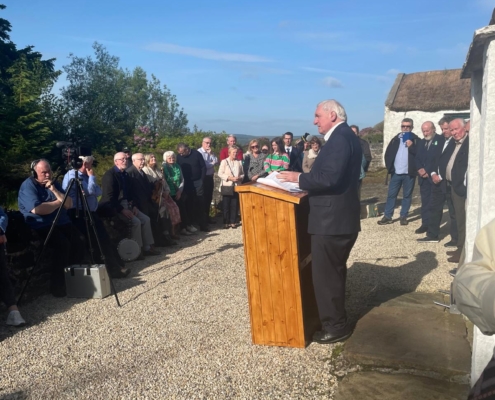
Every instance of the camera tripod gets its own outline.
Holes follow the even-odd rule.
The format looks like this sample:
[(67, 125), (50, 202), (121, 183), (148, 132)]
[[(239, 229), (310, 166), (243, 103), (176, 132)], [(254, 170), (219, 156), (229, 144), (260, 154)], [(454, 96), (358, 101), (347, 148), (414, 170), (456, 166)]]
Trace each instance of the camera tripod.
[[(82, 185), (82, 181), (79, 177), (79, 172), (74, 166), (75, 177), (71, 179), (67, 188), (62, 202), (53, 221), (50, 229), (45, 239), (40, 252), (24, 286), (19, 296), (17, 304), (20, 304), (22, 298), (34, 272), (39, 266), (48, 243), (66, 202), (68, 196), (74, 184), (76, 191), (75, 218), (80, 218), (80, 212), (82, 211), (84, 216), (86, 230), (89, 250), (90, 259), (92, 264), (95, 264), (94, 257), (94, 252), (90, 232), (90, 225), (91, 225), (102, 260), (106, 267), (110, 284), (118, 306), (121, 307), (121, 305), (113, 281), (108, 272), (109, 271), (99, 238), (97, 232), (94, 221), (85, 196)], [(78, 209), (80, 203), (82, 206), (82, 210)]]

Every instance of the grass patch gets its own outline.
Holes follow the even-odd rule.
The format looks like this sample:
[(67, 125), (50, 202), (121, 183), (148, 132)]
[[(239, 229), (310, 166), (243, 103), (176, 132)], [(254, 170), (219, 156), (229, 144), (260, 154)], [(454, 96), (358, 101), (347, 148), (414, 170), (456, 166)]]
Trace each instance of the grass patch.
[(333, 347), (332, 352), (331, 358), (334, 360), (338, 358), (342, 353), (344, 350), (344, 344), (342, 343), (338, 343)]

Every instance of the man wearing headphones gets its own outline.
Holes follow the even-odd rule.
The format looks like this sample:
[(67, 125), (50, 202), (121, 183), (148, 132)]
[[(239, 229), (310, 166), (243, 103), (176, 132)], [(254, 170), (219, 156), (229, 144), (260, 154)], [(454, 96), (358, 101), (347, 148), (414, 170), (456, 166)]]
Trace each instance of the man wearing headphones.
[[(50, 230), (58, 211), (61, 207), (65, 193), (58, 183), (52, 181), (53, 175), (49, 162), (43, 159), (32, 161), (31, 168), (32, 176), (28, 177), (21, 185), (18, 195), (18, 203), (19, 209), (24, 216), (26, 223), (37, 232), (41, 239), (45, 240)], [(64, 268), (80, 262), (84, 253), (84, 238), (74, 225), (73, 226), (66, 210), (72, 208), (72, 199), (67, 197), (64, 207), (60, 210), (60, 214), (47, 245), (53, 251), (51, 282), (50, 291), (56, 297), (64, 297), (66, 293), (64, 275)]]

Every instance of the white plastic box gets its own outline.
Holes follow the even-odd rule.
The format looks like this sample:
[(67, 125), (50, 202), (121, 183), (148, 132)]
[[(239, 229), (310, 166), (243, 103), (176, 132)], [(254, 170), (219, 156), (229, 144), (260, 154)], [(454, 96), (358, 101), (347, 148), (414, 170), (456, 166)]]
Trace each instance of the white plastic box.
[(97, 264), (91, 265), (73, 265), (65, 269), (65, 277), (67, 297), (78, 298), (105, 298), (111, 294), (111, 289), (109, 277), (106, 268), (104, 264)]

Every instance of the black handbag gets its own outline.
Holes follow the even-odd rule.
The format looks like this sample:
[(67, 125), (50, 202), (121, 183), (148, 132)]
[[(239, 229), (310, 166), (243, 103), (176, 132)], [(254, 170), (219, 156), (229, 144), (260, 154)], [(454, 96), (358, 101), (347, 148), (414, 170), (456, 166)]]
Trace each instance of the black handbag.
[(234, 194), (234, 186), (223, 186), (222, 184), (221, 189), (221, 195), (224, 196), (233, 196)]

